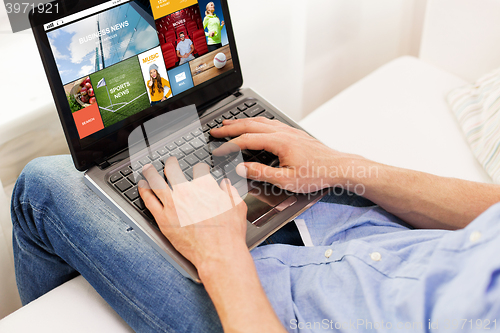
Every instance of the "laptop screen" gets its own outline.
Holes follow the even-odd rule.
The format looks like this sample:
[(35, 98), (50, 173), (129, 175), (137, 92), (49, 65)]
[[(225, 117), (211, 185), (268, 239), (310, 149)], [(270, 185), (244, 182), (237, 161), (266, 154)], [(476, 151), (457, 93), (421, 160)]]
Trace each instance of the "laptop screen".
[(220, 0), (155, 0), (147, 1), (113, 0), (45, 24), (44, 28), (64, 89), (69, 107), (80, 139), (90, 137), (112, 127), (116, 127), (130, 117), (158, 104), (166, 104), (173, 98), (189, 93), (197, 86), (210, 81), (234, 69)]

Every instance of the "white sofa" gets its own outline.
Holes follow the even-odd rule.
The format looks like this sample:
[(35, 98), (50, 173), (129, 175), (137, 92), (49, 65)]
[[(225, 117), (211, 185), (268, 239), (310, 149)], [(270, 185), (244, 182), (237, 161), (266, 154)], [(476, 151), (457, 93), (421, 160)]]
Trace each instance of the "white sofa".
[[(429, 0), (419, 58), (403, 57), (390, 62), (344, 91), (309, 115), (300, 123), (311, 133), (330, 146), (339, 150), (356, 153), (377, 161), (397, 166), (419, 170), (443, 176), (453, 177), (482, 182), (492, 181), (476, 161), (445, 101), (445, 96), (448, 91), (473, 80), (500, 65), (500, 22), (497, 17), (500, 10), (500, 0), (490, 0)], [(77, 277), (0, 321), (0, 332), (67, 332), (127, 332), (132, 331), (83, 278)], [(0, 299), (2, 303), (16, 304), (15, 296), (13, 292), (4, 300), (6, 288), (12, 288), (13, 275), (2, 276), (0, 268)], [(12, 259), (8, 256), (0, 257), (2, 268), (11, 265)], [(0, 196), (0, 220), (5, 215), (6, 205)], [(0, 249), (8, 243), (0, 236)]]

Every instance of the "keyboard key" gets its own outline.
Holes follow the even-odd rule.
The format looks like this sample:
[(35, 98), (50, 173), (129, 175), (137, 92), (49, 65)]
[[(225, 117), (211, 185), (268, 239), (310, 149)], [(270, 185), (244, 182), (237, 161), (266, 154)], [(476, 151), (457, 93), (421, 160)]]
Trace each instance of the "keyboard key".
[(227, 112), (223, 114), (222, 115), (223, 118), (226, 119), (232, 119), (232, 115), (230, 111)]
[(167, 154), (163, 156), (158, 160), (163, 164), (165, 164), (167, 159), (171, 157), (171, 155), (169, 154)]
[(197, 159), (204, 160), (208, 157), (209, 157), (209, 154), (203, 149), (201, 149), (199, 150), (194, 153), (194, 155), (199, 158)]
[(149, 157), (151, 161), (153, 161), (157, 160), (160, 156), (158, 153), (154, 152), (149, 155), (147, 156)]
[(179, 160), (179, 165), (182, 171), (187, 170), (185, 169), (189, 168), (189, 164), (183, 160)]
[(200, 136), (202, 134), (202, 130), (200, 129), (198, 129), (190, 133), (195, 137)]
[(146, 207), (143, 200), (140, 197), (138, 200), (134, 201), (134, 204), (138, 209), (143, 210), (146, 208)]
[(134, 187), (126, 192), (125, 191), (125, 196), (131, 201), (133, 201), (139, 198), (139, 194), (138, 189), (137, 187)]
[(171, 143), (167, 145), (164, 147), (171, 151), (176, 149), (178, 147), (173, 143)]
[(238, 109), (241, 111), (245, 111), (247, 108), (248, 107), (244, 104), (240, 104), (242, 105), (238, 106)]
[(206, 158), (202, 160), (202, 162), (208, 165), (212, 168), (214, 165), (213, 159), (210, 156), (206, 157)]
[(242, 119), (247, 118), (247, 115), (243, 114), (245, 113), (241, 113), (237, 115), (236, 114), (235, 119)]
[(234, 166), (229, 162), (227, 160), (225, 163), (221, 164), (218, 165), (222, 168), (220, 169), (222, 169), (227, 173), (229, 173), (233, 168), (234, 170)]
[(111, 175), (110, 178), (110, 182), (113, 183), (114, 183), (123, 178), (122, 174), (119, 172), (116, 173)]
[(133, 172), (130, 167), (126, 167), (122, 169), (121, 168), (120, 172), (123, 176), (127, 176)]
[(164, 167), (163, 166), (162, 162), (158, 160), (153, 162), (152, 163), (152, 164), (155, 168), (156, 170), (161, 171), (162, 171)]
[(244, 161), (241, 156), (236, 157), (235, 159), (231, 160), (231, 164), (232, 164), (234, 168), (241, 163), (245, 162)]
[[(138, 181), (143, 178), (137, 173), (135, 173), (133, 174), (128, 176), (127, 178), (133, 185), (137, 185)], [(137, 182), (136, 180), (137, 178)]]
[(178, 146), (181, 146), (186, 142), (181, 138), (178, 139), (173, 142)]
[(204, 143), (198, 138), (197, 138), (189, 143), (196, 149), (198, 149), (204, 146), (206, 144)]
[(266, 110), (259, 105), (257, 105), (253, 107), (244, 112), (248, 117), (254, 117), (265, 111)]
[(266, 165), (269, 165), (273, 160), (270, 155), (269, 155), (266, 153), (262, 153), (256, 157), (258, 161)]
[(187, 177), (185, 177), (189, 180), (195, 179), (194, 178), (193, 174), (193, 170), (194, 169), (190, 168), (184, 172)]
[(210, 130), (210, 127), (206, 124), (202, 126), (203, 133), (204, 132), (206, 132)]
[(241, 112), (237, 109), (239, 108), (235, 108), (235, 109), (230, 110), (230, 113), (235, 116)]
[(188, 144), (186, 144), (180, 148), (180, 151), (186, 155), (188, 155), (194, 151), (193, 147)]
[(234, 170), (233, 170), (226, 174), (226, 178), (228, 178), (231, 182), (232, 185), (236, 184), (238, 182), (243, 179), (242, 177), (237, 174)]
[(198, 158), (193, 155), (188, 155), (190, 156), (187, 156), (183, 159), (192, 166), (198, 163), (199, 163), (199, 162)]
[(243, 150), (241, 151), (243, 159), (246, 161), (249, 161), (252, 157), (253, 159), (253, 155), (248, 152), (248, 150)]
[(264, 113), (259, 116), (262, 116), (272, 120), (273, 119), (275, 118), (270, 112), (266, 111)]
[(245, 102), (245, 105), (249, 108), (250, 108), (256, 104), (256, 102), (254, 101), (248, 101), (250, 102)]
[(123, 179), (119, 181), (114, 185), (122, 192), (126, 192), (125, 191), (132, 187), (132, 185), (127, 179)]
[(145, 157), (139, 160), (139, 161), (143, 166), (147, 164), (150, 164), (151, 162), (151, 160), (147, 157)]
[(191, 141), (194, 137), (190, 134), (187, 135), (182, 138), (186, 141)]
[(160, 149), (156, 152), (161, 156), (163, 156), (167, 154), (168, 152), (169, 151), (165, 148), (161, 148), (163, 149)]
[(212, 174), (214, 178), (218, 180), (219, 179), (224, 175), (223, 171), (219, 168), (218, 167), (213, 169), (212, 168), (211, 174)]
[(152, 223), (154, 227), (155, 226), (158, 230), (159, 229), (158, 226), (154, 220), (154, 218), (150, 211), (146, 209), (144, 212), (144, 213), (149, 219), (153, 221)]
[(172, 151), (170, 154), (172, 156), (176, 157), (178, 161), (179, 160), (181, 159), (185, 156), (184, 155), (181, 151), (177, 149), (177, 150)]
[(132, 168), (132, 170), (136, 171), (142, 168), (142, 165), (137, 161), (136, 161), (132, 163), (130, 167)]
[(221, 116), (218, 117), (214, 119), (218, 124), (221, 124), (224, 118)]
[(207, 125), (211, 128), (217, 127), (218, 124), (217, 123), (215, 120), (211, 120), (213, 121), (210, 121)]

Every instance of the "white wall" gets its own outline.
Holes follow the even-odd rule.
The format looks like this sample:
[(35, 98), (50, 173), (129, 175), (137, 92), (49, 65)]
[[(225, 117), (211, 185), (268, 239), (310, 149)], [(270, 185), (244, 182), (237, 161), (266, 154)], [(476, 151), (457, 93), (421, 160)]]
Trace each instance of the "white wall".
[(310, 1), (286, 0), (253, 0), (250, 5), (245, 1), (228, 0), (230, 7), (241, 64), (246, 86), (252, 87), (293, 118), (299, 120), (351, 84), (357, 81), (388, 61), (403, 55), (411, 55), (418, 56), (424, 13), (427, 0), (316, 0)]

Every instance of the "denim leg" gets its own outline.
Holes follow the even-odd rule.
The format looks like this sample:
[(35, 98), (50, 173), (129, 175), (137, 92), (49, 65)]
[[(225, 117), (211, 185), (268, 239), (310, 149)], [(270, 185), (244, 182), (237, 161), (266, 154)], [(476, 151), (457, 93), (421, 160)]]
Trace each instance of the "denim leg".
[(140, 332), (221, 332), (222, 328), (213, 304), (203, 287), (185, 278), (148, 244), (144, 241), (104, 204), (83, 182), (83, 174), (76, 171), (69, 156), (54, 157), (37, 159), (29, 163), (19, 178), (14, 191), (12, 203), (13, 237), (17, 284), (24, 305), (80, 273), (134, 330)]

